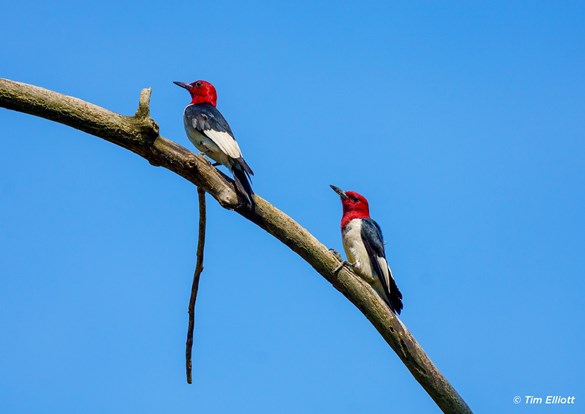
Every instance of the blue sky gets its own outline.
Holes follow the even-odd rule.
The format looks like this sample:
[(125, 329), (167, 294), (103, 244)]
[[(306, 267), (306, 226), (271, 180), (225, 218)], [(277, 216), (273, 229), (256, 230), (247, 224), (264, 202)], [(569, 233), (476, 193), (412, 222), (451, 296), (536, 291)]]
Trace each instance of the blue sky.
[[(585, 400), (583, 377), (585, 265), (585, 141), (585, 5), (581, 2), (262, 2), (180, 2), (160, 4), (137, 2), (35, 2), (3, 4), (1, 76), (59, 91), (125, 114), (134, 113), (141, 87), (153, 87), (151, 111), (164, 136), (191, 148), (183, 130), (182, 111), (189, 97), (171, 81), (209, 80), (218, 88), (218, 106), (230, 123), (253, 170), (255, 191), (293, 217), (326, 245), (341, 251), (339, 224), (342, 206), (328, 184), (357, 191), (369, 198), (372, 215), (384, 229), (389, 260), (405, 299), (402, 319), (438, 367), (477, 413), (579, 413)], [(0, 412), (22, 413), (158, 413), (162, 412), (257, 413), (431, 413), (440, 411), (364, 317), (308, 265), (261, 229), (210, 201), (205, 265), (197, 308), (193, 385), (185, 384), (184, 346), (196, 237), (197, 213), (195, 188), (177, 176), (107, 142), (50, 121), (0, 109), (3, 150), (0, 156), (0, 266), (1, 270)], [(575, 407), (513, 404), (514, 396), (575, 395)]]

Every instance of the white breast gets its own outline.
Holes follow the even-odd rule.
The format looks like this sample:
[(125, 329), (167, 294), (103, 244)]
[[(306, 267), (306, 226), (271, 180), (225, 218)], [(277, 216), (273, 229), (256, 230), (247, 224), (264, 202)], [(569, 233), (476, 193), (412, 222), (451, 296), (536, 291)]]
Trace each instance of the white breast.
[(355, 270), (370, 284), (375, 282), (376, 278), (373, 273), (370, 259), (362, 239), (361, 233), (362, 223), (360, 219), (353, 219), (344, 228), (342, 232), (342, 238), (344, 247), (348, 260), (352, 263)]

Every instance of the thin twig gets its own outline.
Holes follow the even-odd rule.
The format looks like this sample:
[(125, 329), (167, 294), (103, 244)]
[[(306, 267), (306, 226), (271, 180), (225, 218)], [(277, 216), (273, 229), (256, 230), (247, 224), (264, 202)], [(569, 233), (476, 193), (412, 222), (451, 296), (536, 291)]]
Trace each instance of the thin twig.
[(194, 273), (188, 312), (189, 314), (189, 319), (186, 346), (186, 372), (188, 384), (192, 384), (192, 356), (193, 336), (194, 326), (195, 308), (200, 278), (200, 276), (204, 268), (203, 264), (206, 226), (206, 213), (205, 192), (201, 187), (197, 187), (199, 204), (199, 228), (196, 265)]

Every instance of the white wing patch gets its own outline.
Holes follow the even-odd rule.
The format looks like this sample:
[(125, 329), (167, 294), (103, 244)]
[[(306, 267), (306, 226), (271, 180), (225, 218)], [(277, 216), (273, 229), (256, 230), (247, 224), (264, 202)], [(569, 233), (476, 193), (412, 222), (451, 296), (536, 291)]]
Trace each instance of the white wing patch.
[(230, 134), (226, 132), (208, 129), (203, 131), (204, 134), (218, 146), (221, 151), (230, 157), (236, 159), (242, 157), (241, 151), (236, 141)]
[(390, 269), (385, 258), (381, 257), (377, 257), (376, 259), (377, 259), (379, 265), (382, 270), (383, 275), (379, 275), (385, 279), (385, 283), (388, 289), (389, 292), (390, 288), (390, 279), (392, 278), (392, 274)]

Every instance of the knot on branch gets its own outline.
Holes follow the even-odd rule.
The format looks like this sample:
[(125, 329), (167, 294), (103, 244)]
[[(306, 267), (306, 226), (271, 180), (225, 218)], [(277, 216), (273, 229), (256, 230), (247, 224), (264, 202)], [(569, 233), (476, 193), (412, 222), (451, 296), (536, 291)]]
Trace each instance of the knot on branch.
[(203, 161), (207, 162), (206, 158), (191, 153), (185, 157), (185, 165), (188, 169), (193, 170), (198, 170), (198, 162)]

